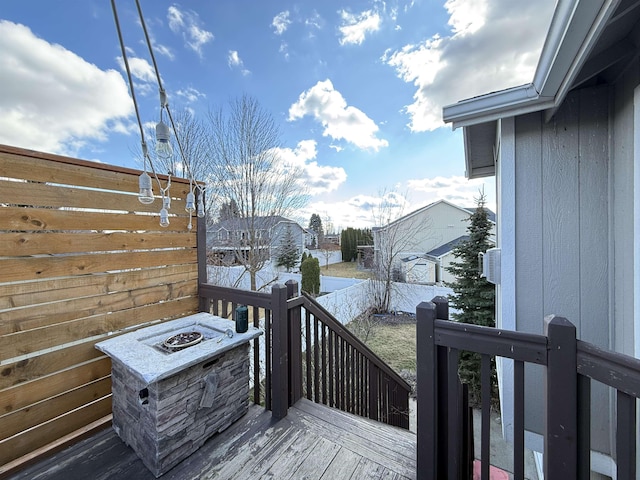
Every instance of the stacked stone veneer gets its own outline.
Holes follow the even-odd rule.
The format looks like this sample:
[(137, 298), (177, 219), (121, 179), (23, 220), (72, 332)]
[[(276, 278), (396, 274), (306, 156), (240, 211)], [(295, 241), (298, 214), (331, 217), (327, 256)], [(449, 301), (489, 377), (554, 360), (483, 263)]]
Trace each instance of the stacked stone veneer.
[[(209, 358), (172, 376), (147, 385), (119, 361), (113, 359), (112, 368), (113, 413), (113, 427), (122, 440), (131, 447), (155, 476), (159, 477), (196, 450), (212, 435), (225, 429), (247, 412), (249, 391), (249, 344), (245, 343), (216, 357)], [(212, 383), (218, 385), (212, 393)], [(210, 407), (200, 405), (210, 403)]]

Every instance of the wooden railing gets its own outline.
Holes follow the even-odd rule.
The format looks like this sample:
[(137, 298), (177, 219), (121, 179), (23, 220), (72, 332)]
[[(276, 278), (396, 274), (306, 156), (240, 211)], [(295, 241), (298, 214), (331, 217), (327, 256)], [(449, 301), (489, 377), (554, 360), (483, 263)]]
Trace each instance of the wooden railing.
[(417, 308), (417, 415), (418, 479), (470, 478), (468, 442), (469, 425), (460, 414), (464, 407), (457, 373), (459, 352), (463, 350), (482, 354), (481, 479), (489, 479), (490, 451), (489, 415), (490, 411), (490, 357), (514, 359), (514, 418), (513, 471), (515, 479), (524, 479), (524, 463), (525, 363), (545, 366), (544, 459), (544, 476), (546, 480), (588, 479), (590, 475), (591, 433), (591, 382), (595, 381), (614, 388), (617, 399), (615, 459), (618, 479), (636, 479), (636, 433), (638, 426), (636, 416), (637, 399), (640, 395), (640, 360), (611, 351), (606, 351), (588, 343), (576, 339), (576, 328), (563, 317), (549, 316), (544, 319), (544, 336), (447, 321), (448, 309), (445, 298), (437, 297), (431, 302), (423, 302)]
[(201, 309), (231, 319), (238, 305), (248, 305), (254, 325), (265, 329), (264, 338), (255, 340), (253, 346), (253, 387), (254, 403), (262, 402), (278, 419), (286, 416), (288, 408), (302, 397), (348, 412), (404, 428), (409, 428), (409, 400), (410, 386), (382, 360), (310, 296), (297, 294), (297, 282), (290, 281), (285, 285), (274, 285), (270, 294), (206, 285), (200, 285)]

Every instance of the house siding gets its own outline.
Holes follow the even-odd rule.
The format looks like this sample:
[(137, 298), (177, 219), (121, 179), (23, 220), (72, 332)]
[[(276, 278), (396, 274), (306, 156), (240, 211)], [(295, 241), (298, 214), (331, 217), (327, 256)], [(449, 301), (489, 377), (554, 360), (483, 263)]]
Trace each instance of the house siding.
[[(505, 241), (505, 234), (513, 239), (515, 260), (515, 328), (520, 331), (542, 334), (544, 315), (555, 314), (566, 317), (576, 325), (579, 338), (609, 349), (614, 342), (609, 325), (626, 319), (615, 319), (610, 316), (610, 297), (616, 286), (624, 290), (629, 287), (615, 283), (611, 290), (609, 279), (615, 276), (611, 268), (609, 240), (613, 233), (610, 210), (615, 210), (610, 182), (609, 119), (609, 87), (599, 87), (579, 90), (570, 94), (552, 120), (546, 123), (543, 113), (526, 114), (515, 119), (515, 135), (501, 141), (515, 143), (514, 154), (500, 156), (501, 162), (514, 162), (506, 168), (514, 170), (515, 188), (506, 190), (513, 192), (515, 208), (513, 226), (503, 226), (498, 242)], [(527, 372), (525, 425), (531, 432), (542, 433), (543, 390), (541, 386), (543, 368), (531, 367)], [(611, 452), (608, 414), (595, 417), (592, 427), (595, 449), (604, 453)], [(611, 409), (607, 392), (599, 386), (594, 386), (594, 407), (606, 412)], [(500, 203), (511, 202), (511, 198), (501, 198)]]

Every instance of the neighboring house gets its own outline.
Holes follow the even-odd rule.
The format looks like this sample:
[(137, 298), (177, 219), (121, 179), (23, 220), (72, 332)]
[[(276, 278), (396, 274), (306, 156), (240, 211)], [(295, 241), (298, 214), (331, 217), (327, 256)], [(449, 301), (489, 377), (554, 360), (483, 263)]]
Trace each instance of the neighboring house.
[(238, 255), (246, 255), (252, 242), (249, 241), (250, 235), (255, 234), (254, 245), (272, 260), (277, 259), (282, 245), (290, 230), (299, 253), (303, 251), (308, 232), (297, 223), (282, 216), (264, 216), (251, 219), (239, 218), (228, 219), (209, 226), (207, 230), (207, 250), (209, 255), (219, 259), (220, 263), (227, 264), (238, 263)]
[[(559, 0), (532, 83), (461, 101), (444, 109), (444, 121), (463, 128), (467, 174), (471, 178), (495, 175), (497, 192), (497, 245), (501, 251), (500, 283), (497, 287), (497, 325), (502, 328), (541, 334), (545, 314), (562, 315), (576, 325), (578, 338), (631, 356), (640, 357), (640, 126), (640, 63), (638, 59), (640, 40), (640, 10), (638, 2), (594, 0)], [(613, 477), (611, 413), (615, 408), (608, 391), (597, 385), (592, 400), (592, 446), (591, 466), (593, 470)], [(542, 409), (541, 368), (526, 375), (526, 442), (537, 451), (542, 451)], [(501, 395), (507, 398), (513, 394), (512, 365), (505, 361), (500, 364)], [(506, 435), (510, 435), (514, 409), (508, 400), (501, 405)]]
[[(445, 200), (439, 200), (412, 212), (382, 227), (377, 227), (372, 230), (374, 242), (374, 257), (380, 255), (393, 256), (401, 269), (406, 269), (406, 262), (401, 261), (412, 256), (426, 259), (428, 253), (433, 258), (431, 251), (449, 243), (467, 234), (468, 220), (475, 209), (460, 207)], [(444, 271), (437, 260), (434, 267), (430, 282), (442, 281), (442, 272), (438, 278), (438, 272)], [(489, 217), (495, 226), (495, 214), (489, 210)], [(412, 276), (408, 276), (406, 281), (410, 282)], [(428, 262), (435, 262), (432, 258)], [(424, 279), (424, 274), (419, 276)]]

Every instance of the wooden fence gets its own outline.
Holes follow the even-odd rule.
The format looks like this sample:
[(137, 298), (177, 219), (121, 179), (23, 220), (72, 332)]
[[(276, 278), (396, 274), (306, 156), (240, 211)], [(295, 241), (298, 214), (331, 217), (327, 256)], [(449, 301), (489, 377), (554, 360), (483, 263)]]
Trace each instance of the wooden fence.
[(590, 479), (591, 435), (591, 381), (599, 382), (613, 389), (617, 398), (615, 431), (616, 445), (614, 456), (618, 479), (636, 479), (637, 400), (640, 396), (640, 360), (618, 353), (604, 350), (576, 338), (576, 327), (563, 317), (549, 316), (544, 319), (544, 336), (447, 321), (448, 309), (445, 299), (441, 297), (417, 306), (417, 380), (418, 388), (417, 461), (418, 479), (470, 478), (469, 460), (474, 458), (468, 447), (469, 422), (465, 422), (463, 401), (457, 373), (459, 352), (463, 350), (482, 354), (481, 478), (489, 480), (490, 448), (490, 357), (502, 357), (514, 360), (514, 399), (502, 399), (513, 402), (514, 412), (513, 474), (516, 480), (524, 478), (524, 416), (526, 405), (524, 391), (526, 362), (545, 366), (544, 459), (544, 479), (549, 480)]
[(160, 198), (150, 205), (143, 205), (137, 199), (139, 171), (4, 146), (0, 146), (0, 255), (2, 262), (0, 281), (0, 473), (48, 448), (57, 448), (110, 421), (111, 405), (110, 360), (94, 348), (94, 344), (112, 333), (198, 311), (198, 271), (205, 268), (204, 257), (198, 258), (197, 243), (204, 240), (203, 218), (187, 231), (188, 216), (184, 209), (189, 183), (181, 179), (172, 179), (170, 227), (159, 227)]

